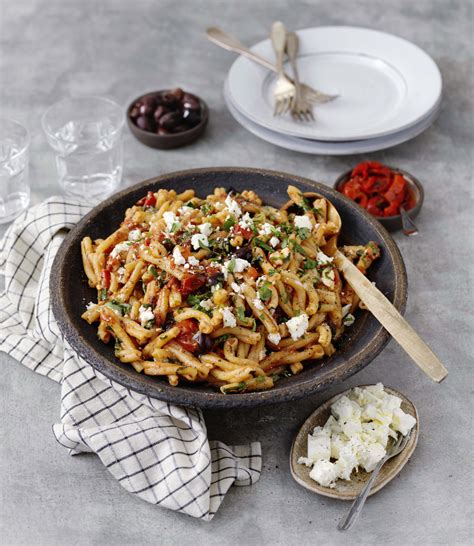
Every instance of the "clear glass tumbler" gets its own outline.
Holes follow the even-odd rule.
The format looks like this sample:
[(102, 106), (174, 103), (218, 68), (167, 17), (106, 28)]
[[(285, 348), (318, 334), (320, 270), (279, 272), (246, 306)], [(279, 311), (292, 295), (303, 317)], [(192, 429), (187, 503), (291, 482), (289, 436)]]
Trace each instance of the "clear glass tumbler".
[(29, 136), (28, 132), (22, 125), (15, 121), (7, 119), (0, 118), (0, 223), (6, 223), (11, 221), (24, 211), (28, 207), (30, 200), (30, 192), (28, 176), (29, 150)]
[(104, 198), (115, 190), (121, 182), (123, 167), (122, 132), (124, 121), (124, 113), (121, 107), (109, 99), (97, 97), (82, 97), (65, 99), (49, 108), (42, 117), (42, 125), (49, 143), (57, 153), (56, 162), (60, 185), (66, 194), (78, 198), (83, 201), (96, 201)]

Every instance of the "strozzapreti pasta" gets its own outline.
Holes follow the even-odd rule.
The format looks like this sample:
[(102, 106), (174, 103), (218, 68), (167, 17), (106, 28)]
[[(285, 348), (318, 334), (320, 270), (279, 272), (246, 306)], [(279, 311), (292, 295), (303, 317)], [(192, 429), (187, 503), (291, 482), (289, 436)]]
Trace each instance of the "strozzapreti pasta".
[[(166, 377), (171, 386), (183, 381), (211, 383), (224, 394), (270, 389), (282, 377), (302, 372), (305, 363), (331, 356), (335, 352), (334, 343), (354, 320), (353, 312), (359, 305), (358, 297), (337, 271), (333, 260), (341, 227), (339, 216), (331, 203), (319, 194), (301, 193), (296, 187), (288, 186), (289, 202), (279, 209), (264, 204), (254, 191), (235, 192), (217, 188), (205, 199), (198, 198), (192, 189), (178, 194), (173, 189), (150, 192), (127, 211), (120, 227), (104, 239), (83, 238), (81, 246), (84, 269), (90, 286), (97, 289), (97, 302), (89, 303), (82, 317), (90, 323), (98, 323), (98, 336), (104, 343), (115, 342), (115, 355), (123, 362), (131, 364), (137, 372)], [(339, 248), (363, 273), (380, 254), (377, 244), (370, 242), (364, 245)]]

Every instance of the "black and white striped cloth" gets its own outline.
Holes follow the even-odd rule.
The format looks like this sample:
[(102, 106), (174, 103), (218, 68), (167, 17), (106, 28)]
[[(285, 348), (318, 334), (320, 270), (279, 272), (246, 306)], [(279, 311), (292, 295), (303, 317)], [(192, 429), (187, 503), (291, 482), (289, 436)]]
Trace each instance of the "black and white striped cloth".
[(109, 471), (126, 490), (149, 502), (208, 521), (212, 519), (231, 485), (251, 485), (259, 479), (261, 467), (261, 450), (259, 442), (244, 446), (229, 446), (217, 441), (208, 441), (205, 423), (200, 410), (175, 406), (133, 392), (109, 380), (97, 372), (71, 349), (62, 337), (50, 307), (49, 280), (52, 263), (66, 233), (90, 208), (62, 197), (53, 197), (29, 210), (12, 224), (0, 244), (0, 267), (5, 277), (5, 290), (0, 295), (0, 349), (18, 360), (33, 371), (61, 383), (61, 422), (52, 426), (56, 439), (74, 455), (83, 452), (95, 452)]

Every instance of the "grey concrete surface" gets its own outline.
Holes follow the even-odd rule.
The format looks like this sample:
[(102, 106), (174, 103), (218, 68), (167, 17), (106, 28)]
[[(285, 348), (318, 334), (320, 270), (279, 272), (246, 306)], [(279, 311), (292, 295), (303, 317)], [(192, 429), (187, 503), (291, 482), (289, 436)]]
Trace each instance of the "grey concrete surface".
[[(47, 106), (69, 93), (87, 93), (111, 96), (124, 105), (143, 91), (180, 85), (205, 97), (211, 108), (211, 123), (204, 138), (189, 148), (161, 153), (144, 147), (125, 131), (125, 185), (172, 170), (202, 166), (240, 165), (279, 169), (330, 183), (339, 175), (362, 157), (312, 157), (276, 148), (243, 131), (226, 110), (220, 88), (234, 56), (206, 42), (202, 31), (216, 23), (250, 44), (262, 39), (274, 19), (281, 19), (291, 28), (335, 24), (367, 26), (397, 34), (423, 47), (438, 63), (444, 79), (444, 100), (439, 118), (431, 129), (412, 141), (368, 157), (414, 172), (426, 185), (426, 202), (418, 220), (420, 235), (409, 240), (398, 233), (395, 237), (406, 262), (409, 280), (408, 319), (445, 362), (451, 374), (441, 386), (430, 383), (393, 342), (366, 369), (339, 387), (293, 404), (242, 411), (206, 413), (210, 437), (233, 443), (261, 440), (265, 460), (260, 481), (252, 487), (232, 488), (213, 522), (205, 523), (146, 504), (126, 493), (93, 456), (70, 457), (54, 440), (50, 426), (59, 418), (59, 386), (30, 372), (5, 355), (0, 355), (0, 541), (1, 545), (244, 544), (472, 544), (472, 434), (473, 130), (473, 3), (468, 0), (419, 0), (287, 1), (145, 0), (127, 1), (0, 0), (0, 114), (23, 120), (32, 131), (31, 176), (34, 203), (58, 190), (53, 158), (40, 129), (40, 116)], [(379, 381), (403, 391), (419, 408), (421, 428), (418, 447), (404, 471), (387, 487), (368, 501), (358, 525), (347, 536), (336, 532), (336, 524), (348, 505), (308, 493), (292, 480), (287, 466), (291, 441), (306, 416), (324, 399), (348, 386)]]

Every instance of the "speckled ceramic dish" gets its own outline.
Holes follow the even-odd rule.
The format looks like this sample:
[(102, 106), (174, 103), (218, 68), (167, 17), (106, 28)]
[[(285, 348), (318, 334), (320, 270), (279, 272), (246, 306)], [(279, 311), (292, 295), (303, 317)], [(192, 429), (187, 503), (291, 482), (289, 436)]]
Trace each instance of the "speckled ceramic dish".
[[(424, 199), (424, 190), (420, 181), (415, 177), (406, 171), (399, 169), (390, 167), (391, 170), (402, 174), (407, 182), (409, 190), (414, 196), (415, 203), (414, 207), (407, 211), (408, 216), (413, 220), (417, 217), (422, 207)], [(402, 219), (401, 215), (393, 215), (395, 216), (379, 217), (374, 217), (378, 221), (389, 231), (396, 231), (402, 229)], [(352, 169), (339, 176), (334, 184), (334, 188), (339, 191), (343, 184), (351, 177)]]
[(337, 344), (337, 351), (331, 358), (306, 365), (303, 373), (278, 381), (273, 389), (267, 391), (225, 395), (203, 385), (181, 384), (174, 388), (161, 379), (137, 373), (131, 366), (120, 362), (114, 355), (112, 344), (106, 345), (97, 339), (96, 325), (90, 325), (80, 317), (88, 301), (95, 301), (97, 290), (89, 288), (82, 266), (80, 242), (83, 237), (102, 238), (117, 228), (123, 218), (126, 209), (151, 190), (155, 191), (161, 187), (182, 191), (192, 187), (198, 196), (204, 197), (220, 186), (237, 190), (254, 189), (269, 205), (280, 206), (287, 201), (286, 187), (291, 183), (304, 191), (316, 191), (331, 200), (339, 211), (343, 226), (340, 240), (342, 244), (364, 243), (372, 239), (381, 246), (382, 256), (370, 269), (369, 277), (400, 312), (404, 312), (407, 295), (407, 279), (403, 260), (393, 240), (383, 227), (354, 203), (331, 188), (304, 178), (284, 173), (257, 169), (229, 167), (196, 169), (172, 173), (145, 181), (112, 196), (97, 206), (74, 227), (63, 242), (54, 262), (51, 279), (53, 311), (62, 332), (73, 348), (95, 368), (109, 378), (135, 391), (172, 403), (202, 407), (225, 407), (254, 406), (295, 400), (338, 383), (368, 365), (389, 341), (390, 336), (370, 313), (360, 311), (354, 324)]
[[(342, 500), (354, 500), (359, 494), (371, 474), (361, 470), (351, 476), (351, 481), (337, 480), (334, 488), (323, 487), (309, 477), (310, 468), (297, 462), (299, 458), (307, 456), (307, 436), (317, 426), (324, 426), (331, 413), (331, 405), (340, 397), (349, 393), (350, 389), (329, 399), (311, 414), (300, 429), (293, 443), (290, 455), (290, 468), (293, 478), (301, 485), (307, 489), (321, 495)], [(368, 496), (377, 492), (394, 478), (402, 469), (408, 461), (413, 453), (417, 444), (419, 429), (419, 418), (415, 405), (398, 391), (384, 386), (385, 391), (402, 399), (401, 409), (415, 418), (417, 422), (412, 431), (407, 444), (400, 454), (387, 461), (383, 466)]]

